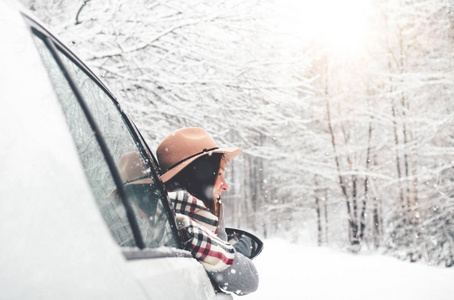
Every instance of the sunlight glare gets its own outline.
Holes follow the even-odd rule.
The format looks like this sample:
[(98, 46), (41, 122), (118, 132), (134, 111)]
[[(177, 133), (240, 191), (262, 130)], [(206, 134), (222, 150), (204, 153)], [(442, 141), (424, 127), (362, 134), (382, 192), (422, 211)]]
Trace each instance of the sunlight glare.
[(354, 54), (361, 50), (363, 44), (367, 42), (368, 30), (368, 18), (370, 11), (370, 0), (289, 0), (287, 9), (288, 21), (286, 26), (290, 33), (307, 42), (315, 42), (326, 49), (327, 51), (341, 53), (349, 53)]

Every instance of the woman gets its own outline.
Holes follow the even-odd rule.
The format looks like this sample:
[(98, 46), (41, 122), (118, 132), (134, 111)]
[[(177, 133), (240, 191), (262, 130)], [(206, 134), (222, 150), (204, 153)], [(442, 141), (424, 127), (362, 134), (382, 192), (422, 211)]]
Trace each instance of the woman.
[(214, 280), (222, 290), (242, 295), (254, 292), (258, 286), (258, 275), (254, 265), (248, 257), (251, 253), (251, 246), (249, 238), (241, 238), (235, 245), (228, 244), (223, 222), (223, 212), (221, 194), (229, 188), (224, 178), (226, 164), (234, 157), (243, 151), (239, 148), (220, 148), (204, 129), (192, 127), (177, 130), (164, 139), (157, 149), (157, 157), (162, 170), (161, 178), (170, 192), (169, 196), (175, 209), (177, 222), (181, 233), (186, 242), (186, 247), (202, 264)]

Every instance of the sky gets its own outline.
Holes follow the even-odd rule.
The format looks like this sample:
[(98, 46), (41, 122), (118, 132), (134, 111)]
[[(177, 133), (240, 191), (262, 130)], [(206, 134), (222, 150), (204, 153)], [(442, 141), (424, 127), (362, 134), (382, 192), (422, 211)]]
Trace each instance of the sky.
[(374, 42), (374, 31), (371, 23), (378, 11), (372, 7), (371, 0), (346, 0), (342, 1), (332, 0), (320, 0), (316, 1), (300, 0), (284, 0), (279, 2), (278, 8), (282, 17), (279, 21), (279, 25), (283, 33), (289, 34), (290, 38), (293, 42), (298, 41), (304, 43), (315, 43), (329, 52), (346, 55), (358, 56), (367, 44), (369, 48)]
[(270, 299), (279, 300), (305, 299), (314, 300), (326, 299), (335, 300), (394, 300), (423, 300), (427, 299), (440, 300), (454, 299), (454, 268), (449, 268), (429, 266), (422, 262), (414, 263), (405, 262), (393, 257), (377, 254), (349, 254), (326, 248), (313, 247), (300, 244), (294, 244), (282, 239), (267, 239), (265, 243), (265, 247), (262, 253), (254, 260), (260, 276), (260, 283), (259, 290), (253, 294), (234, 298), (244, 300), (266, 300)]

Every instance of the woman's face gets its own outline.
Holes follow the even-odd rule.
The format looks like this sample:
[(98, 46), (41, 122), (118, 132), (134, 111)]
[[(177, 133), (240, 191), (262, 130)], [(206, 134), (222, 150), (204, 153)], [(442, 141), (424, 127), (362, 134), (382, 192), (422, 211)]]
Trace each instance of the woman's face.
[(225, 163), (224, 159), (221, 159), (220, 167), (213, 189), (213, 193), (214, 199), (220, 199), (222, 192), (228, 190), (228, 186), (225, 180), (224, 176), (226, 171), (225, 167), (226, 163)]

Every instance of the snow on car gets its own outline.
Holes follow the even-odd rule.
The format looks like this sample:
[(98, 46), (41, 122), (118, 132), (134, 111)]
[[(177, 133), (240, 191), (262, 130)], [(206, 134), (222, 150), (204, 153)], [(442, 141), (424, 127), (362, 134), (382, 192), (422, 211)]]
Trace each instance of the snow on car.
[[(158, 175), (154, 157), (131, 120), (124, 114), (115, 98), (101, 81), (86, 67), (84, 63), (37, 21), (13, 1), (7, 0), (0, 3), (0, 26), (2, 41), (0, 49), (0, 83), (1, 87), (0, 140), (0, 299), (213, 299), (232, 296), (216, 292), (203, 267), (186, 251), (182, 250), (165, 192)], [(141, 163), (147, 165), (149, 172), (144, 175), (148, 183), (139, 191), (127, 187), (121, 172), (121, 157), (130, 152), (136, 153)], [(151, 200), (140, 203), (139, 196)]]

